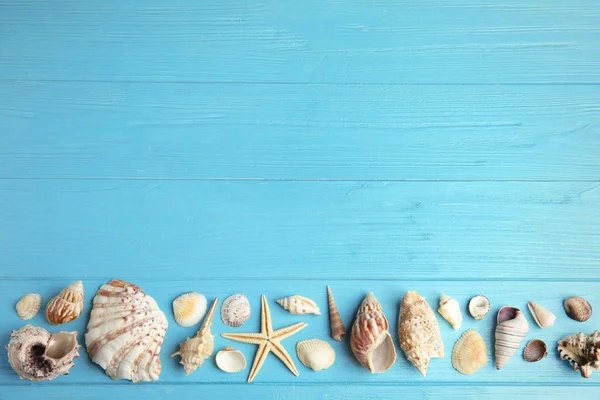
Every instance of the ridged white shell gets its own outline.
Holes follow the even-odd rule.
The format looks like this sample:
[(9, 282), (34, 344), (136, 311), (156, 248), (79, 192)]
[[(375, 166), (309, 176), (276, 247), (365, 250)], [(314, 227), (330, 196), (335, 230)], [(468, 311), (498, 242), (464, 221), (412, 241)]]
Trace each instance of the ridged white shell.
[(22, 296), (15, 306), (18, 316), (23, 320), (29, 320), (35, 317), (39, 311), (41, 307), (42, 299), (40, 294), (36, 293), (29, 293)]
[(438, 311), (446, 321), (447, 321), (452, 325), (453, 329), (457, 330), (461, 327), (462, 319), (462, 315), (458, 301), (444, 294), (443, 293), (440, 299)]
[(487, 349), (484, 340), (478, 332), (474, 330), (467, 330), (459, 339), (454, 346), (452, 354), (452, 365), (460, 373), (467, 375), (474, 373), (487, 363)]
[(321, 315), (320, 311), (316, 303), (312, 300), (302, 296), (297, 295), (293, 295), (288, 297), (276, 300), (276, 302), (291, 313), (294, 314), (310, 314)]
[(228, 373), (236, 373), (241, 371), (246, 368), (246, 361), (245, 356), (241, 352), (230, 347), (227, 347), (217, 353), (215, 357), (215, 361), (218, 367), (222, 370)]
[(81, 313), (83, 309), (84, 292), (82, 281), (76, 281), (65, 288), (56, 296), (47, 303), (46, 310), (46, 318), (50, 324), (54, 325), (67, 323), (77, 318)]
[(472, 298), (469, 302), (468, 307), (470, 315), (476, 320), (480, 320), (484, 318), (488, 313), (490, 309), (490, 302), (488, 298), (482, 295), (477, 295)]
[(547, 328), (553, 326), (557, 317), (551, 312), (545, 308), (531, 301), (528, 303), (528, 307), (535, 321), (539, 327), (543, 328)]
[(318, 371), (329, 368), (335, 362), (335, 352), (331, 345), (323, 340), (315, 339), (310, 339), (298, 342), (296, 348), (298, 358), (305, 366), (314, 370), (314, 371)]
[(558, 342), (558, 350), (561, 360), (567, 360), (572, 366), (574, 371), (580, 371), (582, 378), (589, 378), (593, 372), (600, 370), (600, 331), (595, 331), (593, 334), (587, 335), (581, 332), (565, 337)]
[(519, 309), (509, 306), (505, 306), (500, 309), (497, 316), (497, 324), (495, 332), (495, 347), (496, 367), (499, 371), (503, 367), (519, 348), (528, 330), (528, 325), (527, 321)]
[(249, 301), (245, 295), (241, 294), (235, 294), (225, 299), (221, 308), (221, 320), (227, 325), (233, 327), (240, 327), (248, 320), (251, 314), (251, 309)]
[(199, 323), (206, 313), (207, 307), (207, 302), (204, 295), (194, 292), (189, 292), (179, 296), (172, 302), (174, 316), (176, 323), (183, 327), (187, 327), (195, 325)]

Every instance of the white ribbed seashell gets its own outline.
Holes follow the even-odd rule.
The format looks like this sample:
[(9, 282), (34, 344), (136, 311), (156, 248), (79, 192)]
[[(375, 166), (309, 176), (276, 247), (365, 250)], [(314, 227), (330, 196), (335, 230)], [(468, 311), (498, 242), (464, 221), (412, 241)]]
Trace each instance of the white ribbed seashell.
[(22, 296), (15, 306), (18, 316), (23, 320), (28, 320), (34, 318), (37, 314), (41, 306), (42, 300), (41, 295), (37, 293), (29, 293)]
[(528, 307), (535, 321), (539, 327), (543, 328), (547, 328), (553, 326), (557, 317), (551, 312), (545, 308), (532, 301), (528, 303)]
[(460, 373), (467, 375), (474, 373), (487, 363), (487, 350), (484, 339), (481, 336), (477, 331), (472, 329), (464, 332), (454, 346), (452, 354), (452, 365)]
[(442, 293), (439, 303), (438, 311), (442, 316), (445, 320), (449, 322), (455, 330), (459, 329), (461, 327), (462, 319), (462, 315), (458, 301)]
[(396, 357), (396, 351), (389, 330), (388, 322), (383, 312), (380, 304), (372, 293), (368, 293), (358, 310), (356, 318), (351, 331), (350, 343), (353, 353), (359, 362), (372, 373), (382, 373), (389, 369), (395, 361)]
[(302, 296), (297, 295), (293, 295), (288, 297), (276, 300), (276, 302), (291, 313), (294, 314), (310, 314), (321, 315), (320, 311), (316, 303), (312, 300)]
[(205, 296), (195, 292), (189, 292), (179, 296), (172, 302), (174, 317), (177, 324), (183, 327), (187, 327), (195, 325), (199, 322), (206, 313), (207, 303)]
[(470, 315), (476, 320), (480, 320), (484, 318), (488, 313), (490, 309), (490, 303), (489, 299), (485, 296), (481, 295), (477, 295), (472, 298), (469, 302), (468, 307)]
[(497, 317), (497, 324), (495, 332), (495, 347), (496, 367), (499, 371), (503, 367), (519, 348), (528, 330), (528, 324), (526, 319), (519, 309), (509, 306), (504, 306), (499, 311)]
[(319, 339), (311, 339), (298, 342), (296, 348), (298, 358), (305, 366), (314, 370), (314, 371), (318, 371), (329, 368), (335, 362), (335, 351), (329, 343)]
[(221, 320), (227, 325), (233, 327), (240, 327), (248, 320), (251, 314), (251, 309), (249, 301), (245, 295), (241, 294), (235, 294), (225, 299), (221, 308)]
[(114, 379), (127, 379), (134, 382), (158, 380), (161, 370), (160, 353), (168, 323), (167, 319), (153, 298), (145, 294), (139, 286), (120, 280), (113, 280), (106, 284), (102, 285), (95, 295), (85, 338), (87, 351), (92, 360), (103, 368), (108, 376)]
[(56, 296), (47, 303), (46, 310), (46, 318), (50, 324), (54, 325), (67, 323), (77, 318), (81, 314), (83, 307), (84, 293), (82, 281), (76, 281), (65, 288)]
[(329, 315), (330, 323), (331, 335), (333, 339), (338, 341), (342, 341), (346, 335), (346, 330), (344, 326), (343, 322), (334, 298), (328, 285), (327, 287), (328, 299)]
[(236, 373), (241, 371), (246, 368), (246, 361), (245, 356), (241, 352), (230, 347), (227, 347), (217, 353), (215, 357), (215, 361), (218, 367), (222, 370), (228, 373)]
[(600, 331), (595, 331), (593, 334), (587, 335), (581, 332), (565, 337), (558, 342), (558, 350), (561, 360), (567, 360), (572, 366), (574, 371), (580, 371), (582, 378), (589, 378), (594, 371), (600, 370)]

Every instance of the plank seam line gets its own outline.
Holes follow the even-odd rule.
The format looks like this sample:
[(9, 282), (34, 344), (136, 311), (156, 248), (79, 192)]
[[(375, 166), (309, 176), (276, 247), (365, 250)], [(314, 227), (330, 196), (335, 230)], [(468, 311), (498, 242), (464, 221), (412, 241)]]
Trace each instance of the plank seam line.
[[(474, 381), (470, 380), (449, 382), (441, 381), (420, 381), (371, 382), (341, 381), (317, 382), (299, 382), (295, 383), (285, 382), (253, 382), (251, 386), (277, 386), (281, 387), (300, 386), (325, 386), (332, 385), (357, 386), (390, 387), (400, 386), (431, 387), (439, 386), (446, 387), (466, 386), (481, 387), (503, 387), (509, 385), (513, 387), (545, 387), (543, 386), (556, 387), (560, 386), (569, 387), (600, 387), (600, 382), (533, 382), (511, 381)], [(158, 381), (160, 382), (144, 383), (140, 385), (191, 386), (201, 386), (205, 385), (226, 386), (244, 386), (248, 385), (245, 381), (241, 382), (208, 381), (192, 382), (176, 382)], [(127, 383), (81, 383), (83, 382), (74, 383), (52, 382), (51, 386), (82, 386), (105, 387), (111, 386), (120, 387), (126, 387)], [(0, 386), (33, 387), (46, 388), (49, 386), (38, 386), (19, 382), (15, 383), (5, 382), (1, 382)]]

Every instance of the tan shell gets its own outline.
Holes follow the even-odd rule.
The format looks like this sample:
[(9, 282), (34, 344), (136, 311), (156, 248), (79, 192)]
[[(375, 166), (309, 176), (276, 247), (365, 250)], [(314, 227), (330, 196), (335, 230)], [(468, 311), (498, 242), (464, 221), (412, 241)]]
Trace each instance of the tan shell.
[(455, 369), (462, 374), (469, 375), (474, 373), (487, 363), (487, 348), (484, 340), (476, 330), (467, 330), (459, 339), (454, 346), (452, 354), (452, 364)]
[(15, 306), (18, 316), (23, 320), (29, 320), (35, 317), (41, 307), (42, 299), (40, 294), (36, 293), (29, 293), (22, 296)]
[(219, 369), (220, 369), (228, 373), (236, 373), (241, 371), (246, 368), (246, 361), (245, 356), (241, 352), (230, 347), (227, 347), (217, 353), (215, 357), (215, 361)]
[(310, 339), (298, 342), (296, 348), (298, 358), (305, 366), (314, 370), (314, 371), (318, 371), (329, 368), (335, 362), (335, 352), (331, 345), (323, 340), (315, 339)]
[(351, 348), (357, 360), (372, 373), (381, 373), (386, 371), (394, 364), (396, 357), (396, 353), (392, 338), (388, 330), (388, 322), (383, 312), (380, 304), (372, 293), (368, 293), (358, 310), (356, 318), (351, 331), (350, 342)]
[(547, 347), (544, 341), (538, 339), (534, 339), (529, 342), (525, 347), (523, 353), (523, 357), (526, 361), (531, 362), (538, 362), (544, 358), (548, 355), (547, 351)]
[(495, 347), (496, 367), (499, 371), (503, 367), (519, 348), (528, 330), (528, 325), (527, 321), (519, 309), (509, 306), (505, 306), (499, 310), (497, 318), (497, 324), (495, 332)]
[(47, 303), (46, 310), (46, 318), (50, 324), (54, 325), (67, 323), (77, 318), (81, 314), (83, 307), (84, 293), (82, 281), (76, 281), (65, 288), (56, 296)]
[(291, 313), (294, 314), (310, 314), (321, 315), (320, 311), (317, 305), (313, 300), (297, 295), (292, 296), (276, 300), (276, 302)]
[(545, 308), (531, 301), (528, 303), (528, 307), (535, 321), (540, 328), (547, 328), (553, 326), (557, 317), (551, 312)]
[(400, 308), (398, 330), (400, 345), (409, 361), (413, 364), (424, 377), (431, 358), (444, 358), (444, 347), (441, 336), (439, 326), (433, 311), (424, 298), (414, 291), (408, 291), (403, 298)]
[(481, 295), (477, 295), (472, 298), (469, 302), (468, 307), (470, 315), (476, 320), (480, 320), (484, 318), (488, 313), (490, 309), (490, 303), (489, 299), (485, 296)]
[(461, 327), (462, 319), (462, 315), (458, 301), (444, 294), (442, 294), (440, 299), (438, 311), (446, 321), (447, 321), (452, 325), (453, 329), (457, 330)]
[(588, 321), (592, 314), (592, 308), (589, 302), (580, 297), (574, 296), (567, 298), (564, 302), (564, 308), (567, 315), (572, 319), (581, 322)]
[(593, 334), (587, 335), (581, 332), (565, 337), (558, 342), (558, 350), (561, 360), (567, 360), (572, 366), (574, 371), (580, 371), (582, 378), (589, 378), (594, 371), (600, 370), (600, 331), (595, 331)]
[(327, 286), (328, 300), (329, 313), (330, 323), (331, 335), (333, 339), (342, 342), (346, 334), (346, 330), (343, 323), (334, 298), (332, 294), (329, 286)]
[(225, 299), (221, 308), (221, 320), (227, 325), (233, 327), (240, 327), (248, 320), (251, 315), (251, 310), (250, 303), (246, 296), (242, 294), (235, 294)]
[(198, 324), (202, 318), (206, 314), (207, 302), (204, 295), (194, 292), (189, 292), (179, 296), (172, 302), (174, 317), (177, 324), (183, 327), (189, 327)]

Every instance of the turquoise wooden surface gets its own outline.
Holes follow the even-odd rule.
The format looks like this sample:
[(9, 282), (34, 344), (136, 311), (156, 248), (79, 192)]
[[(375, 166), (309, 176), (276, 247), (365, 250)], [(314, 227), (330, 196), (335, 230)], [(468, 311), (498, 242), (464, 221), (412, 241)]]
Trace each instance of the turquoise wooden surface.
[[(530, 399), (600, 398), (600, 373), (585, 382), (555, 353), (555, 341), (570, 333), (600, 329), (598, 312), (586, 323), (573, 322), (560, 310), (564, 297), (582, 295), (600, 308), (600, 5), (595, 0), (498, 1), (233, 0), (132, 0), (82, 1), (0, 0), (0, 351), (0, 399), (209, 398), (285, 399), (298, 398)], [(46, 301), (73, 279), (84, 279), (86, 306), (83, 317), (50, 331), (78, 330), (82, 342), (92, 297), (99, 286), (113, 278), (129, 279), (157, 299), (170, 321), (162, 354), (163, 370), (159, 382), (138, 385), (112, 381), (82, 352), (70, 374), (42, 384), (20, 381), (8, 365), (4, 348), (11, 330), (25, 325), (14, 313), (14, 304), (24, 292), (39, 291)], [(293, 316), (280, 309), (273, 300), (296, 292), (313, 298), (325, 309), (325, 287), (331, 284), (348, 327), (365, 292), (375, 291), (393, 328), (397, 322), (399, 300), (407, 289), (418, 289), (433, 306), (442, 291), (457, 298), (463, 306), (472, 295), (484, 293), (493, 301), (492, 313), (480, 322), (465, 316), (464, 328), (455, 332), (439, 317), (447, 357), (433, 361), (425, 379), (401, 355), (388, 373), (372, 376), (356, 363), (347, 345), (329, 340), (327, 316)], [(191, 289), (222, 299), (238, 291), (248, 294), (255, 313), (242, 330), (257, 329), (260, 293), (269, 298), (275, 328), (303, 320), (310, 326), (283, 343), (294, 358), (301, 376), (295, 377), (271, 355), (253, 384), (245, 384), (247, 373), (225, 375), (210, 361), (188, 378), (170, 354), (194, 328), (180, 328), (172, 319), (170, 304), (175, 296)], [(525, 308), (527, 300), (537, 300), (559, 316), (553, 329), (539, 330), (527, 312), (531, 338), (543, 338), (550, 346), (550, 356), (538, 364), (526, 364), (517, 354), (501, 372), (493, 369), (493, 314), (505, 303)], [(451, 368), (450, 355), (454, 342), (466, 328), (477, 328), (487, 341), (490, 363), (473, 376), (462, 376)], [(294, 351), (296, 341), (316, 336), (330, 341), (338, 353), (332, 368), (316, 373), (299, 364)], [(216, 320), (216, 349), (232, 344), (252, 359), (256, 347), (228, 341), (217, 335), (235, 330)], [(31, 322), (49, 329), (42, 314)]]

